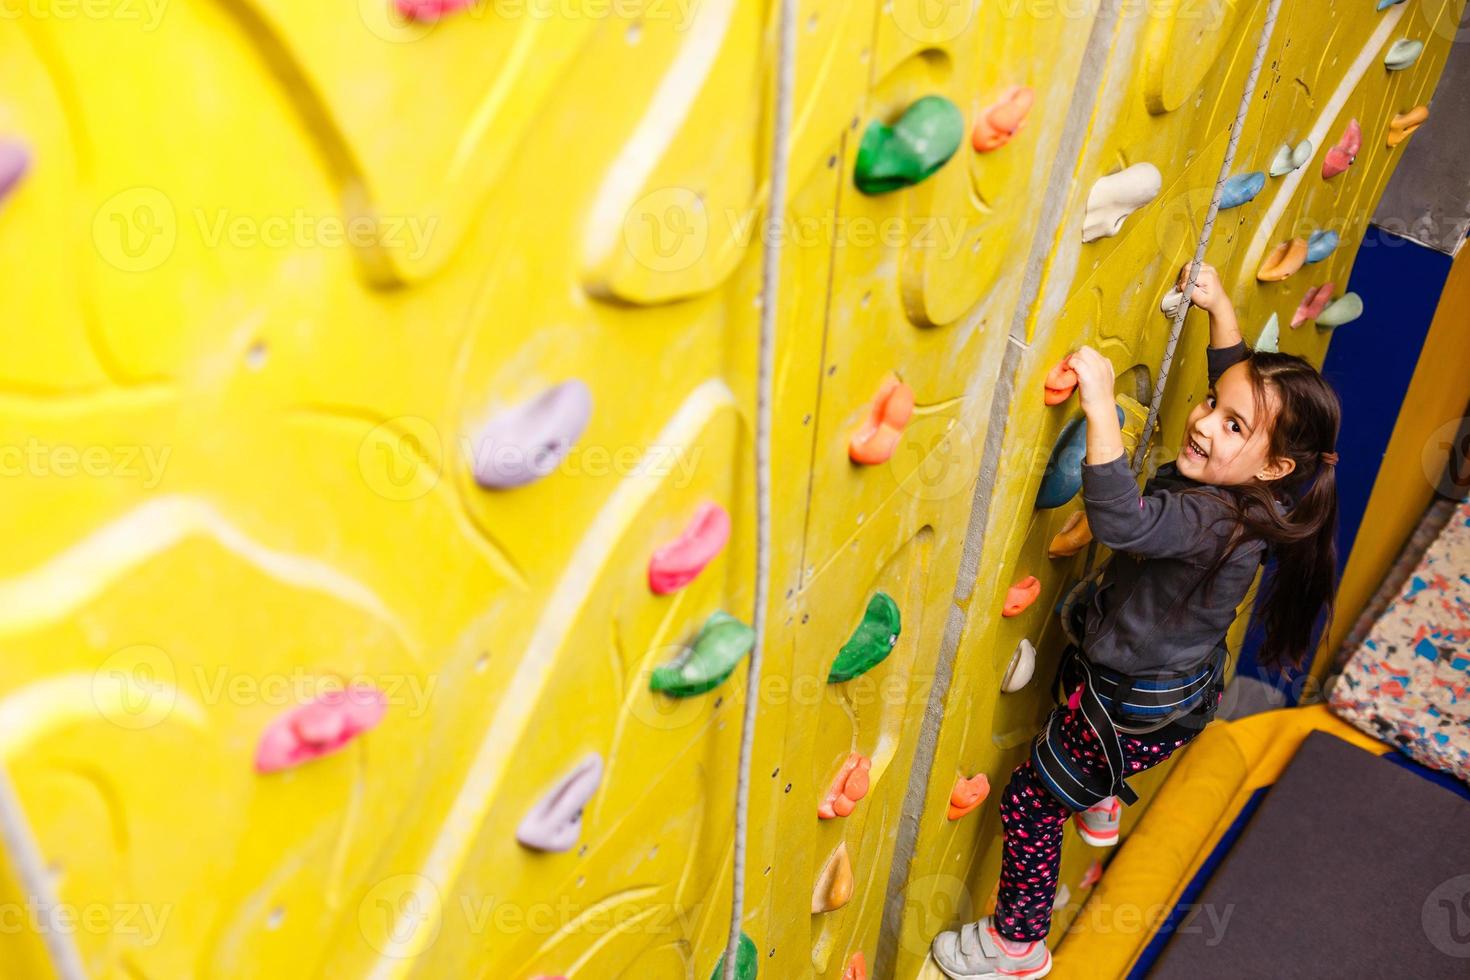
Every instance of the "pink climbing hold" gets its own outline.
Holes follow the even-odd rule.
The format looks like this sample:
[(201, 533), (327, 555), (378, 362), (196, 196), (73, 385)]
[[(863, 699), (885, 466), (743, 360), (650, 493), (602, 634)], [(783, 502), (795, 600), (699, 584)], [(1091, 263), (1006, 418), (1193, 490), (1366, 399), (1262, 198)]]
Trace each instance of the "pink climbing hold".
[(269, 773), (294, 767), (340, 750), (356, 737), (376, 727), (383, 718), (386, 708), (386, 699), (383, 692), (369, 685), (357, 685), (347, 689), (327, 692), (310, 702), (290, 709), (270, 723), (258, 743), (255, 761), (256, 772)]
[(435, 22), (446, 15), (471, 6), (475, 0), (395, 0), (397, 10), (405, 17), (422, 22)]
[(1348, 170), (1361, 149), (1362, 135), (1360, 123), (1352, 118), (1337, 145), (1329, 149), (1325, 157), (1322, 169), (1322, 178), (1330, 179)]
[(31, 159), (30, 151), (26, 145), (18, 141), (6, 139), (0, 141), (0, 202), (8, 197), (29, 170)]
[(1335, 284), (1329, 281), (1307, 291), (1291, 321), (1291, 327), (1296, 328), (1309, 321), (1315, 320), (1322, 312), (1331, 300), (1335, 289)]
[(730, 536), (731, 520), (727, 511), (717, 503), (707, 502), (699, 507), (689, 524), (677, 539), (654, 552), (649, 563), (648, 578), (651, 591), (659, 595), (666, 595), (677, 591), (696, 578), (723, 550)]

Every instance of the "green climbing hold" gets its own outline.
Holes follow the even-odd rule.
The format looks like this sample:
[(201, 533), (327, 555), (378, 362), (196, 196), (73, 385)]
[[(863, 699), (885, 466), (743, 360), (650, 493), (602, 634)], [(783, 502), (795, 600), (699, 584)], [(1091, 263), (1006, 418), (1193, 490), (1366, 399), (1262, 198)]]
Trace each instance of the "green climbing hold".
[(942, 96), (926, 96), (913, 103), (898, 121), (891, 127), (875, 120), (869, 124), (859, 148), (854, 174), (857, 187), (863, 194), (878, 195), (917, 184), (932, 175), (952, 157), (962, 143), (965, 127), (963, 113), (951, 102)]
[(1330, 303), (1314, 320), (1319, 330), (1327, 330), (1350, 323), (1361, 317), (1364, 311), (1363, 301), (1357, 293), (1350, 292)]
[(829, 672), (828, 683), (840, 683), (862, 675), (883, 661), (893, 649), (901, 631), (901, 619), (899, 607), (891, 597), (882, 592), (876, 592), (869, 603), (863, 619), (849, 640), (841, 649)]
[[(736, 969), (735, 975), (738, 980), (756, 980), (758, 966), (758, 953), (754, 942), (742, 931), (737, 950)], [(710, 980), (723, 980), (724, 970), (724, 959), (723, 954), (711, 975)]]
[(717, 611), (708, 618), (691, 645), (673, 660), (654, 669), (650, 679), (650, 689), (674, 697), (689, 697), (709, 691), (727, 679), (737, 664), (753, 647), (755, 634), (752, 628), (723, 611)]

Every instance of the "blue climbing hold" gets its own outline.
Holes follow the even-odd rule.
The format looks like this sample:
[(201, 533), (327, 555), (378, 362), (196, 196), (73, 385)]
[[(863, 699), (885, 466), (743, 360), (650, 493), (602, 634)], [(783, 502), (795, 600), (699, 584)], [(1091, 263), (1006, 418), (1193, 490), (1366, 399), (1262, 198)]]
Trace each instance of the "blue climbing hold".
[[(1038, 509), (1051, 509), (1065, 505), (1077, 495), (1082, 486), (1082, 473), (1081, 468), (1086, 456), (1086, 421), (1085, 416), (1073, 420), (1064, 427), (1048, 461), (1035, 504)], [(1119, 426), (1125, 424), (1124, 410), (1119, 405), (1116, 409)]]
[(1225, 183), (1219, 206), (1220, 210), (1235, 208), (1249, 202), (1257, 196), (1265, 186), (1266, 176), (1264, 172), (1256, 171), (1231, 176)]
[(1378, 0), (1376, 9), (1379, 11), (1385, 10), (1392, 6), (1405, 2), (1405, 0)]
[(1338, 247), (1340, 239), (1336, 231), (1320, 230), (1311, 234), (1308, 240), (1308, 249), (1306, 262), (1310, 264), (1319, 262), (1325, 259)]

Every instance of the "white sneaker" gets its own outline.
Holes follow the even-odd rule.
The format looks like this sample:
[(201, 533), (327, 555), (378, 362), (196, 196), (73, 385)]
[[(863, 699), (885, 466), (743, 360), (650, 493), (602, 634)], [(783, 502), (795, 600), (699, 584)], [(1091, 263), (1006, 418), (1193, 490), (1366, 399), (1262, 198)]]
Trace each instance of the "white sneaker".
[(1074, 817), (1079, 835), (1087, 844), (1097, 847), (1113, 846), (1117, 843), (1121, 818), (1121, 804), (1117, 796), (1109, 796), (1092, 808), (1077, 812)]
[(990, 915), (978, 921), (964, 925), (961, 929), (942, 932), (932, 941), (931, 954), (936, 964), (945, 975), (953, 980), (1039, 980), (1051, 971), (1052, 957), (1044, 941), (1038, 940), (1024, 945), (1003, 939), (992, 927)]

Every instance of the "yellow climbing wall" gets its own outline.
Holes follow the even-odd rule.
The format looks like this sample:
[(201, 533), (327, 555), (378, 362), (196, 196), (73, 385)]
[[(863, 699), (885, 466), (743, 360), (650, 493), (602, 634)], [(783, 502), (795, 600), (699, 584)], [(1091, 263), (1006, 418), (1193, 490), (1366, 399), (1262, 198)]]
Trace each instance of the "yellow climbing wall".
[[(774, 33), (772, 4), (731, 0), (488, 0), (432, 23), (405, 18), (386, 0), (339, 4), (36, 0), (0, 26), (0, 138), (29, 146), (31, 168), (1, 206), (0, 494), (10, 545), (0, 557), (0, 747), (92, 977), (708, 977), (725, 943), (745, 662), (714, 691), (681, 700), (650, 692), (649, 680), (719, 608), (748, 621), (753, 601), (752, 433)], [(1050, 705), (1045, 685), (1061, 643), (1050, 609), (1083, 563), (1047, 559), (1046, 543), (1076, 505), (1039, 513), (1031, 507), (1052, 443), (1076, 406), (1042, 407), (1042, 377), (1077, 343), (1097, 344), (1118, 366), (1120, 394), (1146, 402), (1168, 329), (1157, 305), (1194, 243), (1266, 3), (1135, 4), (802, 0), (776, 359), (771, 608), (755, 738), (744, 922), (764, 977), (841, 977), (856, 953), (899, 978), (919, 975), (932, 934), (984, 909), (1000, 854), (995, 799), (953, 823), (944, 814), (955, 779), (985, 772), (998, 792)], [(1463, 7), (1457, 0), (1286, 0), (1235, 170), (1264, 170), (1280, 142), (1313, 139), (1314, 159), (1220, 220), (1213, 249), (1251, 338), (1270, 312), (1282, 314), (1282, 348), (1320, 359), (1329, 335), (1285, 326), (1307, 284), (1346, 280), (1363, 223), (1393, 166), (1388, 119), (1429, 99)], [(1035, 89), (1027, 124), (1008, 145), (982, 155), (968, 143), (919, 185), (871, 198), (853, 186), (858, 145), (870, 121), (892, 123), (920, 96), (948, 97), (971, 124), (1015, 84)], [(484, 490), (474, 478), (482, 424), (572, 378), (591, 391), (590, 422), (552, 473), (518, 489)], [(377, 686), (387, 703), (382, 723), (333, 754), (278, 773), (255, 772), (256, 743), (283, 713), (342, 682)], [(732, 513), (731, 543), (691, 584), (669, 596), (649, 592), (647, 562), (709, 500)], [(516, 842), (521, 819), (591, 752), (605, 762), (571, 850), (539, 853)], [(1114, 237), (1080, 243), (1088, 189), (1100, 177), (1141, 161), (1158, 166), (1165, 189)], [(888, 464), (855, 467), (847, 446), (890, 372), (910, 386), (917, 406)], [(840, 685), (826, 673), (878, 590), (897, 600), (904, 629), (880, 667)], [(1258, 285), (1253, 275), (1270, 246), (1323, 225), (1342, 230), (1343, 246), (1282, 284)], [(1202, 385), (1202, 328), (1188, 329), (1163, 414), (1165, 445)], [(848, 817), (819, 821), (816, 809), (851, 752), (869, 758), (871, 789)], [(832, 913), (811, 914), (816, 874), (844, 842), (855, 874), (852, 900)], [(5, 925), (0, 952), (7, 976), (47, 976), (40, 939)], [(1353, 116), (1364, 127), (1363, 149), (1347, 174), (1323, 182), (1320, 161)], [(1021, 637), (1038, 644), (1037, 682), (1004, 696), (999, 682)], [(1034, 573), (1042, 596), (1019, 617), (999, 617), (1006, 587)], [(1388, 73), (1382, 55), (1401, 36), (1426, 42), (1417, 65)], [(933, 750), (919, 805), (904, 806), (919, 745)], [(1074, 900), (1092, 854), (1073, 841), (1063, 869)], [(923, 732), (935, 681), (944, 693), (942, 723)], [(6, 866), (4, 909), (27, 908)], [(976, 504), (986, 519), (961, 572)]]

